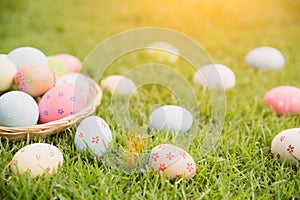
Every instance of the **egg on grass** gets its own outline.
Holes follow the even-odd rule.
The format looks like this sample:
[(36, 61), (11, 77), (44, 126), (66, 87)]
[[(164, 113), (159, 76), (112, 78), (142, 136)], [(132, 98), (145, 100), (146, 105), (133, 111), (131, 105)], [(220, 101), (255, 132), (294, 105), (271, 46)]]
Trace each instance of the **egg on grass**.
[(236, 78), (234, 72), (228, 67), (222, 64), (209, 64), (198, 69), (195, 73), (193, 77), (193, 83), (201, 86), (210, 90), (219, 90), (217, 89), (223, 90), (227, 90), (234, 87), (236, 82)]
[(116, 95), (127, 95), (134, 94), (136, 91), (136, 86), (134, 82), (128, 78), (120, 75), (113, 75), (105, 78), (101, 81), (100, 85), (103, 90), (108, 90), (111, 94)]
[(75, 145), (78, 151), (81, 152), (86, 152), (87, 150), (91, 151), (91, 153), (98, 157), (102, 156), (107, 150), (110, 146), (110, 145), (112, 138), (112, 134), (108, 124), (101, 117), (95, 116), (90, 116), (86, 118), (85, 118), (79, 125), (76, 131), (74, 141), (75, 141)]
[(147, 161), (147, 165), (149, 169), (160, 174), (163, 173), (168, 177), (171, 179), (174, 179), (182, 177), (189, 179), (195, 174), (196, 170), (196, 164), (193, 158), (184, 150), (174, 145), (168, 144), (161, 144), (152, 149), (148, 157)]
[(50, 174), (54, 174), (58, 172), (58, 168), (63, 164), (63, 155), (61, 151), (56, 147), (52, 145), (44, 143), (33, 143), (35, 144), (28, 145), (20, 149), (14, 156), (11, 163), (11, 169), (13, 173), (18, 174), (22, 174), (27, 172), (34, 177), (42, 175), (47, 173)]
[(165, 105), (154, 110), (150, 115), (149, 121), (149, 125), (156, 130), (161, 130), (165, 128), (169, 131), (187, 131), (192, 127), (193, 121), (193, 117), (191, 113), (186, 109), (180, 106), (172, 105)]
[(283, 55), (278, 49), (268, 46), (262, 46), (256, 48), (252, 50), (247, 54), (245, 59), (246, 63), (253, 67), (254, 68), (266, 70), (283, 68), (285, 65), (285, 59)]
[(263, 98), (263, 103), (269, 107), (275, 112), (279, 115), (296, 115), (300, 113), (300, 89), (296, 87), (292, 86), (279, 86), (274, 88), (267, 92), (266, 93)]

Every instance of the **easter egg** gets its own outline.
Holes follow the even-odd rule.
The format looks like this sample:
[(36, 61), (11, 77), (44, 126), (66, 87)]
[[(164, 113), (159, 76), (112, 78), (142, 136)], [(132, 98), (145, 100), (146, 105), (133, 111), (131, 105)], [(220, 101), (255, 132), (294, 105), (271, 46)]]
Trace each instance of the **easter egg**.
[(68, 73), (74, 73), (79, 72), (82, 66), (82, 62), (76, 57), (74, 55), (68, 54), (59, 54), (55, 56), (63, 63), (66, 68)]
[(11, 168), (12, 172), (18, 174), (18, 173), (22, 174), (28, 171), (33, 177), (41, 175), (45, 173), (53, 174), (57, 173), (58, 169), (63, 163), (63, 155), (61, 151), (56, 147), (52, 145), (44, 143), (36, 143), (24, 147), (19, 150), (14, 156), (12, 160)]
[(202, 67), (196, 71), (193, 77), (193, 83), (197, 84), (205, 88), (212, 89), (210, 90), (215, 90), (219, 89), (226, 90), (231, 88), (235, 86), (236, 80), (236, 78), (234, 72), (228, 67), (224, 65), (220, 64), (210, 64), (203, 67)]
[(4, 94), (0, 97), (0, 125), (5, 126), (14, 127), (27, 126), (31, 126), (36, 124), (38, 120), (39, 114), (38, 107), (36, 101), (29, 95), (23, 92), (17, 91), (11, 91)]
[(152, 149), (147, 159), (147, 165), (151, 170), (160, 173), (164, 173), (168, 178), (173, 179), (180, 177), (184, 177), (187, 179), (189, 179), (195, 174), (196, 170), (196, 164), (193, 158), (184, 150), (176, 146), (169, 144), (161, 144)]
[(78, 73), (71, 73), (62, 76), (58, 78), (56, 82), (56, 86), (62, 85), (65, 84), (71, 84), (75, 85), (75, 86), (80, 88), (81, 92), (86, 92), (86, 94), (89, 90), (89, 85), (87, 77), (82, 74)]
[(300, 155), (300, 128), (291, 128), (293, 129), (288, 129), (281, 132), (274, 137), (271, 144), (271, 152), (276, 155), (277, 159), (281, 162), (285, 162), (295, 164), (299, 163)]
[(157, 130), (160, 130), (165, 128), (169, 131), (186, 131), (190, 129), (193, 123), (193, 117), (191, 113), (186, 109), (182, 107), (174, 105), (167, 105), (158, 108), (153, 111), (150, 115), (149, 122), (150, 126)]
[(252, 50), (247, 54), (245, 59), (248, 64), (253, 67), (256, 68), (267, 70), (270, 69), (278, 69), (284, 67), (285, 63), (285, 59), (283, 55), (279, 50), (272, 47), (264, 46), (260, 47), (259, 47)]
[(87, 96), (83, 94), (76, 90), (74, 85), (70, 84), (71, 85), (62, 85), (56, 86), (52, 88), (45, 93), (40, 100), (38, 104), (39, 110), (39, 123), (45, 123), (61, 119), (79, 112), (86, 106), (87, 102)]
[(7, 54), (0, 54), (0, 59), (3, 58), (7, 58)]
[(11, 87), (13, 83), (13, 79), (17, 72), (17, 70), (15, 64), (10, 60), (6, 57), (2, 56), (4, 57), (0, 57), (0, 92), (6, 91), (7, 90)]
[(108, 90), (111, 94), (124, 95), (128, 95), (136, 92), (136, 86), (133, 81), (126, 77), (118, 75), (113, 75), (105, 78), (101, 81), (100, 85), (103, 90)]
[(17, 68), (18, 69), (25, 65), (32, 64), (42, 64), (48, 66), (48, 62), (46, 57), (44, 53), (41, 51), (35, 48), (31, 47), (21, 47), (13, 50), (8, 54), (9, 59), (11, 59), (15, 64)]
[(79, 152), (85, 152), (88, 148), (95, 156), (100, 156), (107, 151), (107, 149), (110, 145), (112, 138), (112, 134), (110, 129), (108, 125), (101, 117), (95, 116), (90, 116), (86, 118), (79, 124), (79, 125), (75, 134), (75, 145)]
[(56, 80), (56, 75), (53, 70), (48, 67), (48, 66), (41, 64), (29, 64), (31, 65), (26, 65), (20, 68), (14, 78), (14, 82), (18, 90), (25, 92), (29, 94), (34, 97), (36, 97), (40, 96), (51, 88), (55, 86)]
[(57, 75), (59, 77), (68, 73), (68, 72), (65, 65), (63, 63), (57, 56), (49, 56), (47, 57), (48, 65)]
[(274, 88), (269, 91), (264, 95), (263, 99), (263, 103), (269, 107), (273, 110), (278, 114), (280, 115), (289, 114), (295, 115), (299, 114), (300, 110), (300, 89), (296, 87), (290, 86), (280, 86), (275, 88)]
[(154, 49), (148, 49), (147, 52), (150, 55), (158, 59), (158, 62), (162, 62), (167, 61), (173, 63), (174, 63), (177, 61), (179, 53), (179, 50), (175, 47), (170, 44), (160, 41), (158, 41), (151, 44), (150, 47), (154, 47), (159, 49), (160, 50)]

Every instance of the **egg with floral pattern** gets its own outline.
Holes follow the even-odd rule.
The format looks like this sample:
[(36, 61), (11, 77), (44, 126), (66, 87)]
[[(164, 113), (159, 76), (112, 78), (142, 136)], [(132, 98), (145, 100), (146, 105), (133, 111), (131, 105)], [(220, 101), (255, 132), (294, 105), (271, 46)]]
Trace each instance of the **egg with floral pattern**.
[(29, 94), (34, 97), (38, 97), (40, 96), (51, 88), (55, 86), (56, 80), (56, 75), (54, 71), (47, 66), (42, 64), (29, 64), (31, 65), (26, 65), (20, 68), (14, 78), (14, 82), (18, 90), (21, 91), (25, 92)]
[(289, 114), (296, 115), (300, 113), (300, 89), (296, 87), (290, 86), (281, 86), (274, 88), (267, 92), (263, 98), (263, 103), (268, 106), (278, 114), (280, 115)]
[(152, 149), (149, 155), (148, 156), (147, 162), (147, 166), (153, 171), (160, 173), (164, 173), (165, 175), (171, 179), (182, 177), (189, 179), (195, 174), (196, 170), (196, 164), (193, 158), (184, 150), (176, 146), (169, 144), (161, 144)]
[(14, 156), (11, 163), (11, 169), (13, 173), (18, 173), (22, 174), (28, 172), (33, 177), (41, 175), (47, 173), (52, 174), (57, 173), (58, 169), (63, 163), (63, 155), (61, 151), (56, 147), (52, 145), (44, 143), (33, 143), (35, 144), (28, 145), (20, 149)]
[(73, 84), (64, 84), (66, 85), (61, 85), (53, 87), (44, 94), (40, 100), (38, 104), (39, 110), (39, 123), (45, 123), (61, 119), (79, 112), (86, 106), (87, 102), (87, 95), (82, 94)]
[(101, 117), (95, 116), (90, 116), (86, 118), (85, 118), (79, 125), (75, 134), (75, 145), (78, 151), (82, 152), (86, 152), (88, 150), (87, 149), (93, 154), (97, 156), (102, 156), (102, 154), (106, 152), (110, 145), (112, 138), (112, 134), (108, 124)]
[(291, 128), (293, 129), (288, 129), (281, 132), (274, 137), (271, 144), (271, 152), (276, 155), (277, 159), (281, 162), (285, 162), (295, 164), (299, 163), (300, 157), (300, 128)]

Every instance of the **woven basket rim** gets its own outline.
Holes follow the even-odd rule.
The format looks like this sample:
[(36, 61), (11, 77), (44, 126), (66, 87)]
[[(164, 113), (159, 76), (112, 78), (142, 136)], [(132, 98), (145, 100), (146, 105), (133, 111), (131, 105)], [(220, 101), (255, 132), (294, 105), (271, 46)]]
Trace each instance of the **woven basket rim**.
[(79, 112), (61, 119), (42, 124), (38, 124), (31, 126), (16, 127), (12, 127), (0, 126), (0, 136), (1, 140), (7, 139), (11, 141), (17, 141), (27, 139), (40, 138), (44, 138), (51, 135), (61, 132), (71, 127), (93, 113), (95, 111), (96, 107), (100, 105), (102, 98), (102, 91), (99, 85), (92, 79), (86, 76), (85, 77), (88, 82), (89, 86), (89, 90), (87, 106)]

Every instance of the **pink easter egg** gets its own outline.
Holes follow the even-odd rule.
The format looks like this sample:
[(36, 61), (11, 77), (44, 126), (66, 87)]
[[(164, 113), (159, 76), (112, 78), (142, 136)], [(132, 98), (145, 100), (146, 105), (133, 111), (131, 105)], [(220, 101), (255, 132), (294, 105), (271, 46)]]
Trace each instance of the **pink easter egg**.
[(82, 62), (76, 57), (70, 54), (59, 54), (55, 56), (64, 64), (64, 65), (69, 73), (75, 73), (79, 72), (82, 66)]
[(147, 160), (147, 164), (153, 172), (154, 171), (155, 171), (159, 173), (164, 173), (168, 178), (173, 179), (180, 177), (184, 177), (187, 179), (191, 178), (195, 173), (196, 171), (196, 164), (193, 158), (184, 150), (176, 146), (169, 144), (161, 144), (152, 149), (152, 150), (149, 155)]
[(87, 95), (81, 91), (77, 88), (75, 88), (73, 84), (64, 84), (62, 85), (56, 86), (52, 88), (44, 94), (38, 104), (39, 110), (39, 123), (45, 123), (61, 119), (68, 116), (72, 115), (82, 110), (86, 106), (87, 102)]
[(267, 92), (264, 97), (263, 99), (263, 103), (268, 106), (278, 114), (281, 115), (289, 114), (296, 115), (300, 112), (300, 89), (296, 87), (290, 86), (280, 86), (275, 88), (274, 88)]

